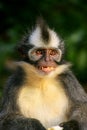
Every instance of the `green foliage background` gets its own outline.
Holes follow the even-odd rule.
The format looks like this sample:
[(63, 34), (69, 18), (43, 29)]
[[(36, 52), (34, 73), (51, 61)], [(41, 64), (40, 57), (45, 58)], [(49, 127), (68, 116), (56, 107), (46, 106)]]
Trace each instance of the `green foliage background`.
[(5, 0), (0, 0), (0, 91), (2, 95), (2, 89), (9, 74), (11, 73), (6, 69), (5, 65), (8, 59), (16, 59), (17, 56), (13, 48), (18, 42), (27, 29), (27, 28), (31, 28), (34, 24), (37, 17), (38, 16), (43, 16), (51, 28), (52, 28), (59, 33), (58, 34), (64, 39), (66, 46), (67, 44), (66, 51), (67, 49), (66, 59), (70, 61), (73, 65), (72, 69), (79, 80), (83, 85), (87, 83), (87, 1), (85, 0)]

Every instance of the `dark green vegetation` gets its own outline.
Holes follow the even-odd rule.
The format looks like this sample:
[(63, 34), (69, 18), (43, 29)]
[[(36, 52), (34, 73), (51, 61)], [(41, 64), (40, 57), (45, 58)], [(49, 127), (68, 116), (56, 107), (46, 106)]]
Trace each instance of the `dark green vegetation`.
[(5, 0), (0, 0), (0, 95), (2, 92), (2, 88), (7, 78), (10, 73), (6, 68), (5, 65), (7, 61), (7, 60), (12, 59), (16, 60), (17, 59), (17, 55), (14, 50), (14, 47), (18, 42), (21, 38), (22, 35), (28, 30), (27, 27), (32, 28), (31, 26), (35, 24), (36, 17), (42, 15), (46, 20), (50, 27), (54, 28), (60, 35), (64, 40), (67, 45), (66, 50), (67, 48), (67, 52), (66, 59), (67, 59), (73, 63), (73, 67), (72, 67), (75, 74), (81, 83), (85, 86), (86, 86), (87, 80), (87, 1), (85, 0), (36, 0)]

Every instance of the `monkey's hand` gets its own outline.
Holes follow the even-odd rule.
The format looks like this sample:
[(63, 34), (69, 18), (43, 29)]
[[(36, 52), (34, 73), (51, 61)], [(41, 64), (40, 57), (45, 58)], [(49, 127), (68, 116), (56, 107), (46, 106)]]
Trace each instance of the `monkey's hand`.
[(2, 125), (0, 121), (0, 130), (46, 130), (46, 128), (36, 119), (30, 118), (26, 118), (18, 117), (20, 118), (8, 119), (4, 119), (6, 120), (2, 121)]
[(66, 122), (60, 124), (60, 127), (63, 127), (63, 130), (79, 130), (79, 125), (77, 121), (73, 120)]
[(63, 127), (57, 126), (53, 126), (53, 127), (46, 129), (49, 130), (63, 130)]

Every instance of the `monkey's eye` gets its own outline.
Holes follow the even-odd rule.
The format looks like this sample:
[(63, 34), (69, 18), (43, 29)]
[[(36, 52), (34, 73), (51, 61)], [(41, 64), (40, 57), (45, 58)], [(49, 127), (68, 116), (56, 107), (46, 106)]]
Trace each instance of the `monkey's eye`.
[(50, 55), (53, 56), (57, 55), (58, 53), (58, 51), (54, 49), (50, 49)]
[(40, 59), (43, 55), (44, 53), (44, 49), (40, 48), (35, 48), (37, 49), (34, 49), (30, 51), (29, 52), (29, 56), (31, 60), (36, 61)]
[(50, 57), (54, 59), (54, 60), (59, 62), (61, 60), (61, 56), (62, 54), (60, 49), (57, 49), (53, 48), (55, 49), (50, 49), (49, 52)]
[(41, 49), (39, 49), (35, 51), (36, 55), (38, 55), (38, 56), (43, 54), (43, 50)]

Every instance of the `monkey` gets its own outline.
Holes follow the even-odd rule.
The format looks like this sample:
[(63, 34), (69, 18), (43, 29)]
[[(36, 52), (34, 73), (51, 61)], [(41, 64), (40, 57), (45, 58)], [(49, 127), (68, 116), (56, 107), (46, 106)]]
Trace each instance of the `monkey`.
[(36, 21), (36, 23), (33, 29), (25, 36), (23, 38), (17, 46), (17, 51), (21, 54), (21, 58), (20, 61), (17, 61), (13, 63), (11, 63), (14, 69), (14, 71), (7, 81), (4, 90), (0, 113), (0, 130), (54, 130), (58, 130), (58, 127), (54, 129), (54, 126), (58, 126), (64, 130), (87, 130), (87, 95), (74, 74), (73, 73), (71, 69), (71, 64), (67, 61), (65, 59), (65, 44), (64, 42), (56, 32), (48, 26), (44, 19), (40, 18)]

